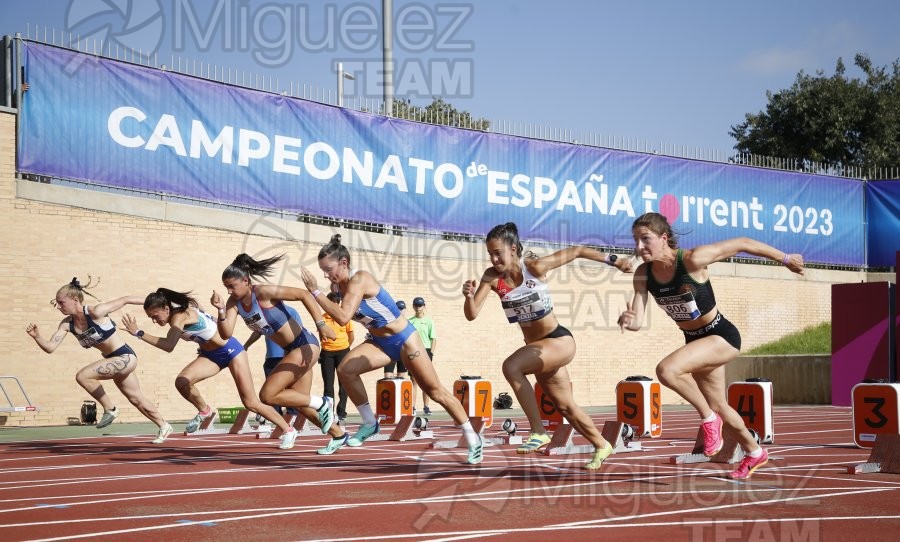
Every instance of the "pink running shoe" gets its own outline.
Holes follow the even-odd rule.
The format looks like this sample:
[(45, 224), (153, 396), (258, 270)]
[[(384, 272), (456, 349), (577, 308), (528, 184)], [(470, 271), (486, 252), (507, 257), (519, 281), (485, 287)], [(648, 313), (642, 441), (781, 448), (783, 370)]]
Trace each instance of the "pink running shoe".
[(768, 462), (768, 454), (766, 450), (762, 448), (762, 456), (754, 458), (749, 455), (745, 455), (737, 469), (729, 474), (730, 478), (738, 480), (749, 479), (754, 471)]
[(715, 456), (722, 448), (724, 444), (722, 436), (722, 429), (723, 421), (721, 417), (717, 415), (714, 421), (701, 423), (701, 425), (704, 435), (704, 455), (708, 457)]

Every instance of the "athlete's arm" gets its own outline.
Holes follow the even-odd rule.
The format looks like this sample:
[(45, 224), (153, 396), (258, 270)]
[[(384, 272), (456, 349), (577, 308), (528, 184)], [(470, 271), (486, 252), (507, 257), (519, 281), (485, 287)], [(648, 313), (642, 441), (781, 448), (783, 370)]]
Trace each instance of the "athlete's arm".
[(42, 350), (49, 354), (54, 352), (68, 332), (70, 317), (66, 317), (61, 321), (58, 328), (55, 333), (51, 336), (49, 340), (45, 339), (41, 336), (36, 323), (31, 323), (26, 327), (26, 331), (35, 341)]
[(106, 302), (100, 303), (90, 308), (89, 311), (92, 317), (101, 318), (108, 316), (110, 313), (120, 309), (126, 305), (143, 305), (145, 298), (140, 296), (125, 296)]
[(647, 266), (642, 263), (635, 272), (633, 280), (634, 293), (631, 302), (626, 303), (626, 309), (620, 316), (617, 322), (623, 332), (624, 330), (637, 331), (642, 327), (649, 295), (647, 288)]
[(740, 237), (700, 246), (693, 249), (684, 251), (683, 261), (689, 273), (705, 267), (710, 264), (732, 257), (742, 252), (776, 261), (784, 264), (791, 271), (802, 275), (804, 271), (804, 262), (801, 254), (788, 254), (766, 244), (747, 237)]
[(478, 283), (475, 279), (465, 281), (462, 288), (462, 293), (464, 296), (464, 313), (467, 320), (472, 321), (478, 316), (487, 296), (490, 292), (493, 284), (497, 281), (496, 271), (492, 269), (487, 269)]

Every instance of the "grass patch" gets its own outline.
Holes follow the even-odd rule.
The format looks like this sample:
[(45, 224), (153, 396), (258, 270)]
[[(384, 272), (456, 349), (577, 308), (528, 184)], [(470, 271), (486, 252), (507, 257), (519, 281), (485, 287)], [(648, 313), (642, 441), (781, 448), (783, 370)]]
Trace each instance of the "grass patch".
[(776, 341), (761, 345), (749, 351), (742, 353), (746, 355), (779, 355), (802, 354), (831, 354), (831, 322), (826, 322), (786, 336)]

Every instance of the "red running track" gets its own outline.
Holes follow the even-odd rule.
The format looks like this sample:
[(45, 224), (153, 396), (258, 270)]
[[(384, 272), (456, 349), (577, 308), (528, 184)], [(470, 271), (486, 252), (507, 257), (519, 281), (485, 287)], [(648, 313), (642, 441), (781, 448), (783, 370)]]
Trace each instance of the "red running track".
[[(714, 463), (670, 465), (668, 457), (691, 451), (699, 423), (695, 412), (665, 412), (663, 438), (641, 440), (642, 451), (613, 455), (598, 473), (582, 471), (588, 455), (517, 455), (513, 446), (498, 445), (486, 449), (484, 462), (475, 468), (464, 464), (464, 450), (430, 449), (430, 440), (367, 443), (362, 448), (346, 448), (329, 457), (313, 453), (328, 437), (300, 436), (294, 450), (280, 451), (275, 440), (257, 440), (254, 435), (173, 436), (163, 446), (150, 445), (148, 436), (103, 436), (73, 440), (16, 442), (0, 445), (0, 540), (254, 541), (259, 540), (537, 540), (774, 540), (896, 540), (900, 531), (900, 474), (847, 474), (845, 466), (867, 460), (869, 452), (853, 446), (850, 409), (831, 407), (775, 407), (775, 444), (767, 446), (772, 459), (747, 482), (735, 482), (725, 476), (734, 466)], [(437, 422), (437, 440), (459, 438), (449, 422)], [(485, 433), (494, 436), (497, 425)]]

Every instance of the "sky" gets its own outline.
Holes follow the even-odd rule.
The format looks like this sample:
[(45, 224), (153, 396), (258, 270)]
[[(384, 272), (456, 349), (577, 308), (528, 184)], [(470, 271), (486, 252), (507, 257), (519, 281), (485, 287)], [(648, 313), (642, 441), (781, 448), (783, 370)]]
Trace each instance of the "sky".
[[(735, 146), (728, 129), (766, 107), (766, 92), (789, 88), (799, 72), (833, 74), (837, 58), (843, 58), (850, 78), (863, 75), (852, 65), (855, 54), (865, 52), (876, 66), (889, 66), (900, 57), (900, 3), (895, 0), (760, 0), (740, 3), (717, 0), (607, 2), (600, 0), (541, 1), (515, 0), (424, 2), (393, 0), (394, 22), (395, 96), (425, 106), (435, 97), (493, 122), (529, 124), (645, 142), (651, 150), (669, 145), (728, 152)], [(356, 79), (344, 79), (345, 104), (361, 98), (381, 99), (381, 0), (280, 0), (276, 2), (237, 0), (1, 0), (0, 5), (0, 35), (20, 34), (60, 41), (65, 35), (101, 36), (124, 52), (128, 48), (154, 52), (159, 64), (198, 63), (232, 69), (246, 77), (277, 79), (279, 88), (316, 88), (323, 98), (337, 89), (337, 61)]]

